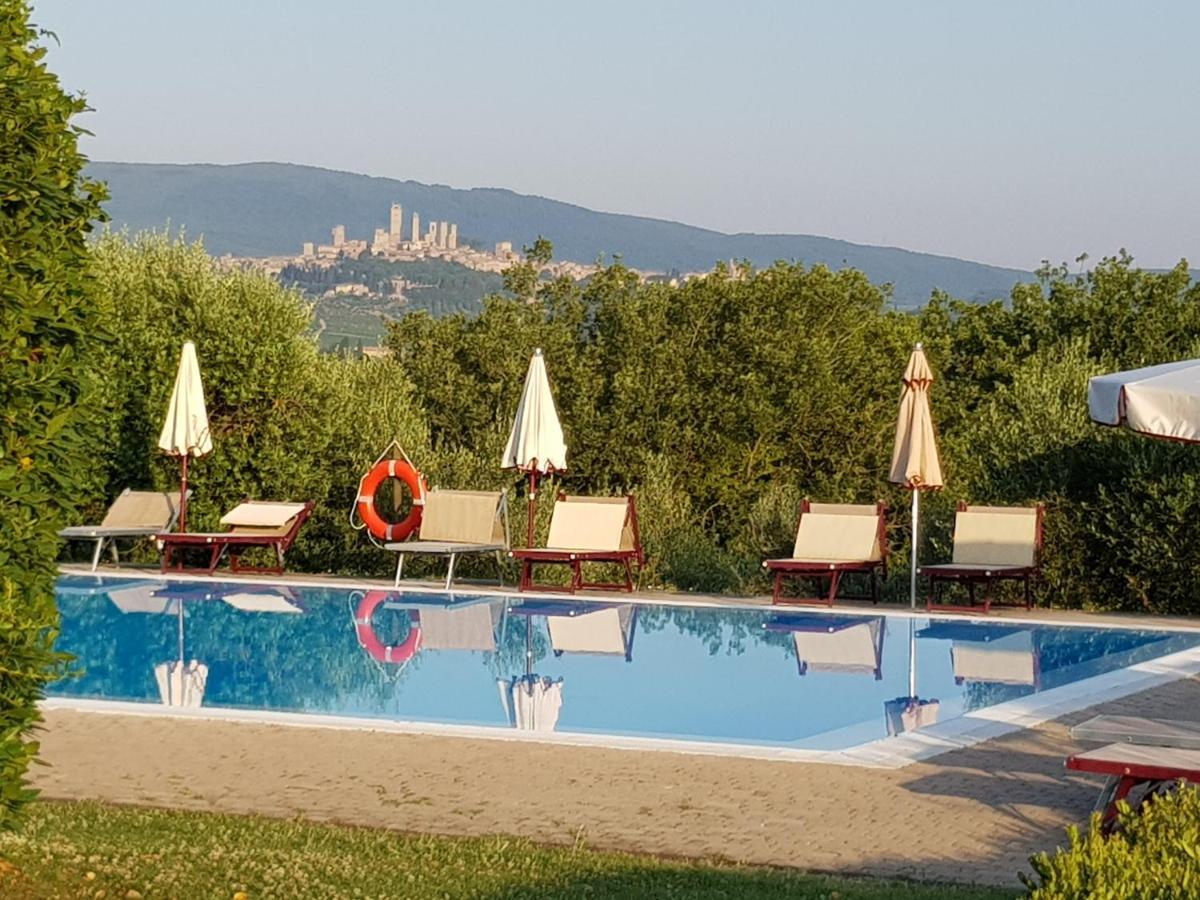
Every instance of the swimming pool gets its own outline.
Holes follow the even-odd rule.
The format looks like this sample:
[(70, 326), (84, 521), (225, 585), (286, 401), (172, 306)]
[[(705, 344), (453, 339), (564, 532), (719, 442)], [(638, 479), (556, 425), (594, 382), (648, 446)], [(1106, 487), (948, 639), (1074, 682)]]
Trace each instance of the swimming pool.
[(57, 590), (63, 625), (58, 646), (76, 658), (73, 675), (49, 687), (50, 697), (65, 701), (118, 701), (181, 714), (205, 710), (252, 711), (404, 724), (412, 729), (466, 728), (469, 732), (588, 742), (844, 754), (916, 737), (925, 749), (1006, 719), (997, 710), (1015, 709), (1028, 720), (1030, 709), (1085, 705), (1098, 694), (1087, 685), (1109, 690), (1157, 661), (1200, 656), (1200, 633), (1052, 626), (918, 616), (649, 604), (604, 600), (428, 592), (370, 591), (197, 580), (63, 575)]

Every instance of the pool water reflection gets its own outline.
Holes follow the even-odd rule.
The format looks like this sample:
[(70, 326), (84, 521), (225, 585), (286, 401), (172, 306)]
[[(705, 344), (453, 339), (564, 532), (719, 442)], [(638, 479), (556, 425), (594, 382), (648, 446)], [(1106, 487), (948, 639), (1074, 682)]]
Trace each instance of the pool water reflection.
[(58, 598), (63, 620), (59, 646), (76, 657), (76, 674), (51, 686), (51, 696), (383, 718), (397, 720), (816, 749), (841, 749), (960, 716), (964, 713), (1199, 645), (1200, 634), (1019, 625), (1013, 623), (649, 605), (593, 600), (538, 600), (515, 597), (435, 594), (66, 575), (60, 579)]

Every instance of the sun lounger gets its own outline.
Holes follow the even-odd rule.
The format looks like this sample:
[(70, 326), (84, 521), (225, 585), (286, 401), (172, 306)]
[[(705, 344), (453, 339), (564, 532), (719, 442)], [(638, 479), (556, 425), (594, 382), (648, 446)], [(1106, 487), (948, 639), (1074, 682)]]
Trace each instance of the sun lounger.
[(847, 674), (872, 674), (875, 680), (882, 680), (882, 656), (885, 625), (883, 617), (842, 616), (818, 613), (798, 614), (787, 614), (774, 617), (763, 626), (768, 631), (790, 633), (793, 637), (799, 674), (803, 677), (811, 672), (831, 672)]
[(588, 604), (555, 614), (547, 613), (546, 620), (552, 649), (556, 658), (566, 653), (581, 653), (623, 657), (627, 662), (631, 662), (637, 622), (637, 608), (631, 604), (608, 606)]
[(1134, 796), (1134, 806), (1181, 779), (1200, 785), (1200, 750), (1126, 743), (1113, 743), (1095, 750), (1070, 756), (1065, 763), (1068, 770), (1104, 775), (1106, 781), (1095, 807), (1102, 817), (1102, 827), (1107, 831), (1111, 830), (1117, 819), (1117, 802)]
[(505, 606), (500, 600), (487, 603), (471, 604), (459, 607), (423, 607), (410, 610), (415, 620), (419, 621), (422, 633), (422, 650), (457, 650), (491, 652), (496, 650), (498, 633), (502, 632)]
[(1031, 631), (1023, 630), (1001, 636), (991, 640), (954, 640), (950, 650), (955, 684), (974, 683), (992, 683), (1033, 686), (1036, 690), (1040, 685), (1040, 660), (1034, 645)]
[(151, 538), (174, 527), (179, 511), (178, 495), (173, 493), (131, 490), (126, 488), (113, 502), (99, 526), (75, 526), (59, 530), (59, 536), (69, 540), (91, 540), (95, 543), (90, 570), (96, 570), (104, 548), (108, 545), (115, 565), (119, 563), (117, 539)]
[(1084, 742), (1107, 743), (1127, 743), (1200, 750), (1200, 722), (1194, 721), (1164, 720), (1130, 716), (1098, 715), (1072, 727), (1070, 734), (1074, 740)]
[[(1005, 579), (1023, 582), (1025, 609), (1032, 608), (1031, 582), (1038, 569), (1037, 560), (1041, 545), (1043, 508), (1041, 504), (1031, 507), (972, 507), (960, 502), (955, 522), (952, 563), (918, 567), (918, 574), (930, 578), (930, 594), (927, 600), (927, 610), (959, 610), (989, 612), (996, 583)], [(938, 603), (937, 586), (939, 582), (960, 582), (968, 588), (969, 605)], [(983, 604), (976, 604), (975, 591), (979, 583), (986, 585)]]
[(498, 565), (502, 562), (501, 554), (509, 548), (509, 536), (506, 499), (502, 492), (443, 490), (426, 491), (420, 526), (415, 540), (383, 544), (385, 549), (399, 554), (397, 564), (394, 585), (399, 588), (406, 554), (424, 554), (448, 556), (448, 565), (445, 587), (448, 591), (451, 587), (457, 558), (465, 554), (496, 553)]
[[(284, 557), (313, 508), (313, 502), (297, 503), (289, 502), (247, 501), (237, 506), (220, 520), (229, 530), (225, 532), (195, 533), (164, 533), (157, 536), (164, 548), (162, 571), (197, 571), (213, 574), (224, 556), (228, 556), (232, 572), (282, 574), (284, 570)], [(242, 554), (260, 548), (273, 551), (276, 561), (274, 566), (248, 567), (241, 564)], [(208, 565), (187, 570), (181, 561), (176, 561), (179, 551), (205, 550), (209, 553)]]
[[(512, 550), (509, 555), (522, 563), (519, 590), (563, 591), (561, 586), (538, 585), (533, 582), (533, 565), (558, 564), (569, 566), (572, 578), (565, 590), (572, 594), (581, 589), (633, 590), (632, 565), (635, 560), (640, 568), (644, 563), (644, 554), (639, 535), (634, 497), (588, 497), (560, 494), (553, 510), (546, 548)], [(621, 564), (625, 571), (625, 583), (585, 582), (581, 568), (584, 562)]]
[[(886, 538), (886, 505), (881, 502), (872, 505), (811, 503), (806, 498), (802, 504), (792, 558), (766, 560), (762, 566), (774, 574), (772, 602), (817, 603), (832, 606), (837, 597), (841, 578), (848, 573), (866, 573), (871, 579), (870, 599), (878, 603), (880, 576), (886, 578), (887, 543)], [(824, 578), (829, 577), (830, 584), (826, 597), (818, 599), (783, 598), (783, 582), (786, 577), (815, 579), (819, 591)]]

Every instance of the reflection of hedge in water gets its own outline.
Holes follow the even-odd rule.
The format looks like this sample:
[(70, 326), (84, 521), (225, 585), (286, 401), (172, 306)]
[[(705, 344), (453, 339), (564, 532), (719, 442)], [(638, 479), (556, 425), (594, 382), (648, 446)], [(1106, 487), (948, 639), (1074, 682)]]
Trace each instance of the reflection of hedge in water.
[(767, 631), (763, 626), (769, 615), (746, 610), (703, 609), (657, 606), (640, 607), (638, 628), (647, 632), (661, 631), (671, 624), (681, 633), (697, 638), (703, 642), (710, 656), (723, 652), (731, 656), (741, 655), (751, 643), (777, 644), (794, 656), (794, 646), (789, 635)]

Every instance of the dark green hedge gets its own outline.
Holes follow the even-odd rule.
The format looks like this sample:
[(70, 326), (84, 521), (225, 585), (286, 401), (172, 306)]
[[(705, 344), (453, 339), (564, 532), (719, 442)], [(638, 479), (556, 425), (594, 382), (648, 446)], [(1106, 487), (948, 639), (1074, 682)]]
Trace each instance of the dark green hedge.
[(59, 662), (51, 649), (57, 618), (53, 597), (58, 529), (96, 482), (96, 475), (87, 454), (93, 392), (86, 352), (102, 329), (88, 273), (85, 233), (100, 214), (101, 188), (80, 176), (84, 160), (77, 148), (78, 130), (70, 120), (86, 107), (82, 99), (65, 94), (43, 63), (45, 51), (28, 19), (29, 7), (20, 0), (0, 0), (0, 829), (8, 828), (32, 793), (24, 787), (25, 773), (37, 748), (30, 731), (39, 719), (36, 704)]

